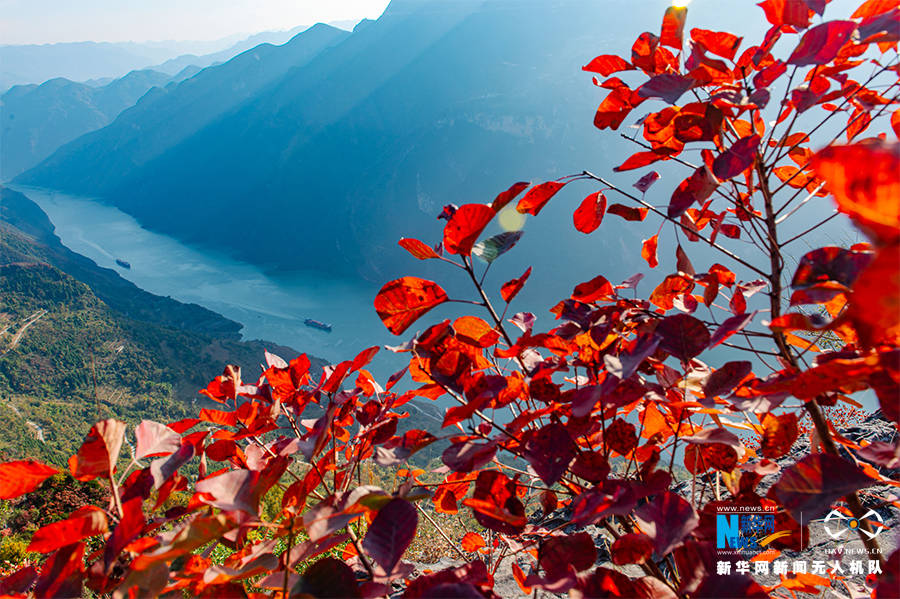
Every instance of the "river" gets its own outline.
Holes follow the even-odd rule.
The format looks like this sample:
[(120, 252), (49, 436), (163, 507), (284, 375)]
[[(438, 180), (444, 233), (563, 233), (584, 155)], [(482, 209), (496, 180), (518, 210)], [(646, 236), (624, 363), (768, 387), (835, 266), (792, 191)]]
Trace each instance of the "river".
[[(244, 325), (242, 332), (245, 339), (264, 339), (333, 361), (352, 358), (358, 351), (372, 345), (398, 342), (386, 330), (371, 305), (378, 288), (364, 282), (329, 279), (318, 273), (301, 273), (278, 277), (265, 273), (257, 267), (211, 251), (187, 245), (171, 237), (145, 229), (131, 216), (112, 206), (90, 199), (37, 188), (14, 186), (16, 190), (33, 200), (47, 213), (64, 245), (94, 260), (98, 265), (116, 270), (120, 275), (148, 292), (204, 306)], [(303, 321), (308, 318), (331, 324), (334, 330), (330, 333), (306, 326)], [(116, 264), (116, 258), (131, 263), (127, 269)]]

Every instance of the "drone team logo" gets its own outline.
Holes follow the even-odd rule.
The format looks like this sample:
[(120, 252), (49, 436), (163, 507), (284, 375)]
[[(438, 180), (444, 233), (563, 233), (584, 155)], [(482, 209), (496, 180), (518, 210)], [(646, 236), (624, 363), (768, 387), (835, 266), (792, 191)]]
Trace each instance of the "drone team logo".
[(862, 516), (862, 520), (876, 521), (877, 525), (869, 527), (874, 530), (871, 532), (860, 526), (860, 519), (844, 514), (840, 510), (834, 509), (824, 518), (823, 525), (826, 532), (832, 539), (838, 540), (849, 531), (854, 533), (859, 529), (870, 538), (876, 538), (886, 527), (880, 514), (874, 510), (870, 510)]

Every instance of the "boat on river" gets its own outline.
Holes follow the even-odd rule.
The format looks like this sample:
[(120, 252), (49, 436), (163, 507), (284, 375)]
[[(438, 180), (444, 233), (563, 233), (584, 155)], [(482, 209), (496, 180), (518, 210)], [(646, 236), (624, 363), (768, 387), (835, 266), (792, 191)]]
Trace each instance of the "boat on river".
[(304, 320), (304, 324), (309, 327), (314, 328), (328, 332), (332, 332), (333, 327), (329, 324), (316, 320), (308, 318)]

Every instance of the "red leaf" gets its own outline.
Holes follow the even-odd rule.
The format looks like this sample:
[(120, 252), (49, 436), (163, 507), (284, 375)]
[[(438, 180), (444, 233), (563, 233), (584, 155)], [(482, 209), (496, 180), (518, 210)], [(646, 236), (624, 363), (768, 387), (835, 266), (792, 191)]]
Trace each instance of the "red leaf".
[(482, 536), (473, 532), (467, 532), (460, 541), (463, 550), (470, 553), (475, 552), (479, 549), (485, 546), (485, 542)]
[(501, 296), (504, 301), (508, 303), (519, 293), (524, 286), (530, 275), (533, 268), (529, 267), (519, 278), (511, 280), (503, 284), (501, 288)]
[(653, 151), (645, 151), (643, 152), (638, 152), (632, 155), (623, 163), (613, 169), (616, 173), (640, 168), (661, 160), (668, 160), (670, 157), (669, 152)]
[(124, 422), (113, 419), (97, 422), (91, 429), (77, 454), (69, 458), (69, 466), (73, 477), (82, 481), (87, 481), (102, 476), (109, 476), (112, 472), (118, 457), (124, 438), (126, 426)]
[(594, 120), (594, 124), (597, 128), (602, 129), (610, 128), (616, 131), (634, 107), (644, 101), (638, 96), (628, 87), (623, 84), (620, 86), (612, 89), (597, 109)]
[(516, 495), (516, 483), (500, 472), (492, 470), (482, 470), (477, 477), (474, 491), (472, 497), (462, 502), (473, 509), (475, 519), (480, 525), (503, 534), (520, 534), (527, 522), (524, 507)]
[(595, 544), (591, 536), (584, 531), (569, 535), (551, 536), (542, 542), (538, 550), (538, 563), (545, 573), (549, 581), (555, 581), (568, 576), (570, 566), (578, 572), (586, 570), (593, 566), (597, 556)]
[(643, 564), (646, 560), (650, 558), (653, 552), (653, 542), (647, 535), (639, 533), (629, 533), (620, 537), (614, 542), (610, 548), (610, 552), (613, 563), (617, 565), (634, 564)]
[[(479, 469), (493, 459), (496, 453), (496, 445), (492, 443), (477, 443), (470, 441), (465, 441), (452, 444), (444, 450), (441, 459), (452, 471), (466, 473)], [(447, 426), (446, 421), (444, 426)]]
[(799, 435), (798, 420), (796, 414), (788, 412), (783, 414), (777, 415), (769, 413), (763, 414), (761, 421), (763, 429), (763, 438), (761, 444), (761, 454), (768, 458), (779, 458), (788, 453)]
[(633, 188), (634, 187), (643, 193), (645, 193), (656, 181), (660, 179), (659, 173), (655, 171), (651, 171), (645, 175), (640, 178), (637, 182), (633, 184)]
[(773, 488), (777, 498), (796, 521), (801, 522), (801, 514), (804, 522), (824, 517), (831, 508), (832, 503), (839, 498), (864, 487), (875, 484), (874, 480), (865, 475), (859, 467), (840, 457), (822, 453), (809, 455), (785, 470)]
[(415, 277), (407, 276), (387, 283), (381, 288), (374, 301), (376, 311), (383, 322), (390, 332), (396, 335), (400, 335), (419, 318), (433, 308), (447, 301), (448, 297), (446, 293), (440, 286), (433, 282)]
[(709, 340), (709, 347), (711, 348), (716, 346), (735, 334), (739, 332), (750, 323), (757, 312), (755, 311), (748, 314), (738, 314), (727, 319), (717, 328), (715, 332)]
[(626, 455), (636, 447), (638, 442), (635, 425), (617, 417), (605, 430), (603, 439), (606, 446), (622, 455)]
[[(602, 452), (598, 451), (582, 451), (576, 458), (571, 467), (571, 473), (592, 483), (599, 483), (606, 479), (610, 473), (610, 467)], [(544, 513), (549, 513), (550, 510)]]
[(656, 334), (661, 338), (659, 348), (682, 361), (686, 362), (705, 350), (710, 339), (709, 331), (701, 321), (687, 314), (677, 314), (665, 318), (659, 323), (656, 329)]
[(350, 366), (349, 370), (352, 372), (358, 371), (368, 365), (374, 357), (380, 350), (380, 346), (372, 346), (362, 351), (355, 357)]
[(666, 8), (661, 28), (661, 32), (659, 40), (660, 45), (671, 47), (679, 51), (682, 49), (683, 41), (683, 32), (688, 8), (679, 6), (671, 6)]
[(181, 436), (167, 426), (153, 421), (143, 420), (135, 429), (136, 443), (135, 459), (140, 460), (147, 457), (162, 456), (172, 454), (181, 447)]
[(629, 70), (634, 70), (633, 66), (622, 58), (616, 55), (601, 55), (594, 58), (589, 64), (581, 68), (585, 71), (597, 73), (606, 78), (613, 73)]
[(655, 305), (665, 310), (673, 309), (674, 305), (673, 301), (675, 297), (684, 293), (689, 293), (695, 286), (693, 279), (690, 277), (682, 275), (669, 275), (653, 291), (649, 299)]
[(606, 209), (607, 200), (604, 194), (598, 191), (586, 197), (573, 214), (573, 219), (575, 228), (582, 233), (589, 234), (596, 230), (602, 222)]
[(688, 502), (669, 490), (657, 495), (652, 502), (642, 505), (635, 510), (634, 515), (641, 527), (642, 531), (653, 540), (656, 554), (660, 556), (667, 555), (687, 537), (698, 525), (699, 519), (696, 513)]
[(13, 499), (31, 492), (41, 485), (46, 479), (58, 473), (57, 469), (32, 460), (23, 460), (0, 463), (0, 499)]
[(525, 444), (524, 457), (545, 484), (551, 486), (560, 480), (577, 453), (577, 447), (568, 432), (561, 424), (551, 423), (530, 434)]
[[(353, 569), (343, 562), (333, 557), (326, 557), (315, 562), (305, 570), (300, 580), (290, 591), (291, 595), (311, 597), (340, 597), (352, 599), (361, 597)], [(211, 588), (220, 589), (219, 585)]]
[(408, 251), (411, 255), (420, 260), (432, 259), (438, 257), (438, 255), (431, 247), (416, 239), (410, 238), (401, 238), (398, 243), (402, 247)]
[(710, 197), (718, 185), (717, 180), (705, 165), (697, 168), (691, 176), (681, 182), (672, 195), (670, 201), (667, 213), (670, 218), (676, 218), (682, 215), (691, 206), (696, 202), (701, 203)]
[(484, 229), (496, 213), (491, 207), (483, 204), (465, 204), (460, 206), (448, 221), (444, 228), (443, 243), (444, 249), (450, 253), (466, 256), (470, 254), (473, 246)]
[(639, 97), (647, 99), (652, 98), (659, 98), (672, 105), (676, 104), (679, 98), (687, 91), (696, 84), (696, 80), (692, 77), (684, 76), (672, 73), (664, 73), (653, 77), (647, 82), (640, 86), (636, 91)]
[(733, 60), (740, 45), (743, 38), (738, 37), (730, 33), (724, 32), (719, 32), (695, 28), (690, 31), (691, 39), (702, 46), (705, 50), (713, 54), (720, 56), (729, 60)]
[(676, 259), (678, 272), (691, 276), (695, 276), (695, 271), (693, 266), (685, 251), (683, 249), (679, 243), (676, 249)]
[(627, 221), (635, 222), (644, 220), (649, 210), (648, 208), (638, 208), (626, 206), (622, 204), (616, 203), (608, 207), (607, 212), (621, 217)]
[(774, 26), (789, 25), (800, 28), (805, 28), (809, 26), (812, 12), (804, 0), (766, 0), (758, 4), (764, 9), (767, 20)]
[(704, 394), (709, 398), (725, 395), (735, 388), (747, 375), (751, 373), (752, 365), (749, 361), (733, 361), (725, 364), (720, 368), (713, 372), (707, 380), (704, 386)]
[(528, 182), (517, 182), (505, 191), (500, 193), (491, 204), (491, 209), (495, 212), (499, 212), (531, 184)]
[(642, 253), (641, 251), (642, 258), (646, 260), (650, 268), (655, 268), (658, 264), (657, 254), (658, 238), (658, 234), (648, 239), (644, 240), (642, 244)]
[(573, 291), (571, 298), (584, 303), (590, 303), (600, 299), (611, 299), (615, 293), (613, 287), (604, 276), (598, 276), (591, 280), (577, 285)]
[(415, 507), (404, 499), (394, 498), (380, 509), (362, 541), (362, 547), (382, 568), (387, 573), (391, 573), (410, 544), (415, 536), (418, 520), (418, 513)]
[(556, 181), (548, 181), (534, 187), (525, 194), (519, 201), (517, 207), (517, 211), (521, 213), (528, 213), (536, 216), (541, 210), (558, 191), (564, 187), (567, 183)]
[(832, 246), (817, 249), (807, 253), (801, 258), (791, 283), (792, 287), (796, 289), (804, 289), (821, 283), (836, 282), (844, 286), (849, 287), (853, 285), (860, 273), (872, 260), (874, 256), (870, 251), (853, 251), (838, 247)]
[(104, 533), (108, 530), (107, 518), (103, 510), (95, 506), (89, 505), (81, 508), (72, 513), (67, 519), (44, 526), (35, 532), (27, 550), (42, 553), (47, 553), (68, 545), (73, 544), (86, 538)]
[(260, 472), (243, 469), (237, 469), (221, 474), (200, 480), (195, 485), (196, 492), (208, 495), (203, 502), (226, 511), (241, 510), (251, 514), (257, 514), (259, 497), (255, 490), (260, 477)]
[(867, 0), (859, 6), (851, 16), (851, 18), (865, 18), (882, 14), (891, 10), (895, 9), (897, 5), (896, 0)]
[(720, 180), (727, 180), (743, 172), (748, 168), (753, 165), (755, 156), (761, 140), (760, 136), (756, 135), (751, 135), (740, 139), (732, 145), (733, 146), (718, 156), (717, 156), (713, 164), (713, 174)]
[(830, 21), (816, 26), (805, 32), (800, 42), (786, 63), (800, 66), (825, 64), (836, 58), (840, 50), (851, 37), (857, 25), (854, 21)]

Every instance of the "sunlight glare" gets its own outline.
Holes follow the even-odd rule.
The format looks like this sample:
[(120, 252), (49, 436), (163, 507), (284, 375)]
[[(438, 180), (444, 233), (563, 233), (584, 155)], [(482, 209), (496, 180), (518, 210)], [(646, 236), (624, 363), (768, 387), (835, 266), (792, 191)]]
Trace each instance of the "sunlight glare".
[(498, 215), (498, 221), (501, 227), (505, 231), (517, 231), (522, 229), (524, 225), (526, 217), (525, 215), (518, 212), (512, 204), (505, 207)]

